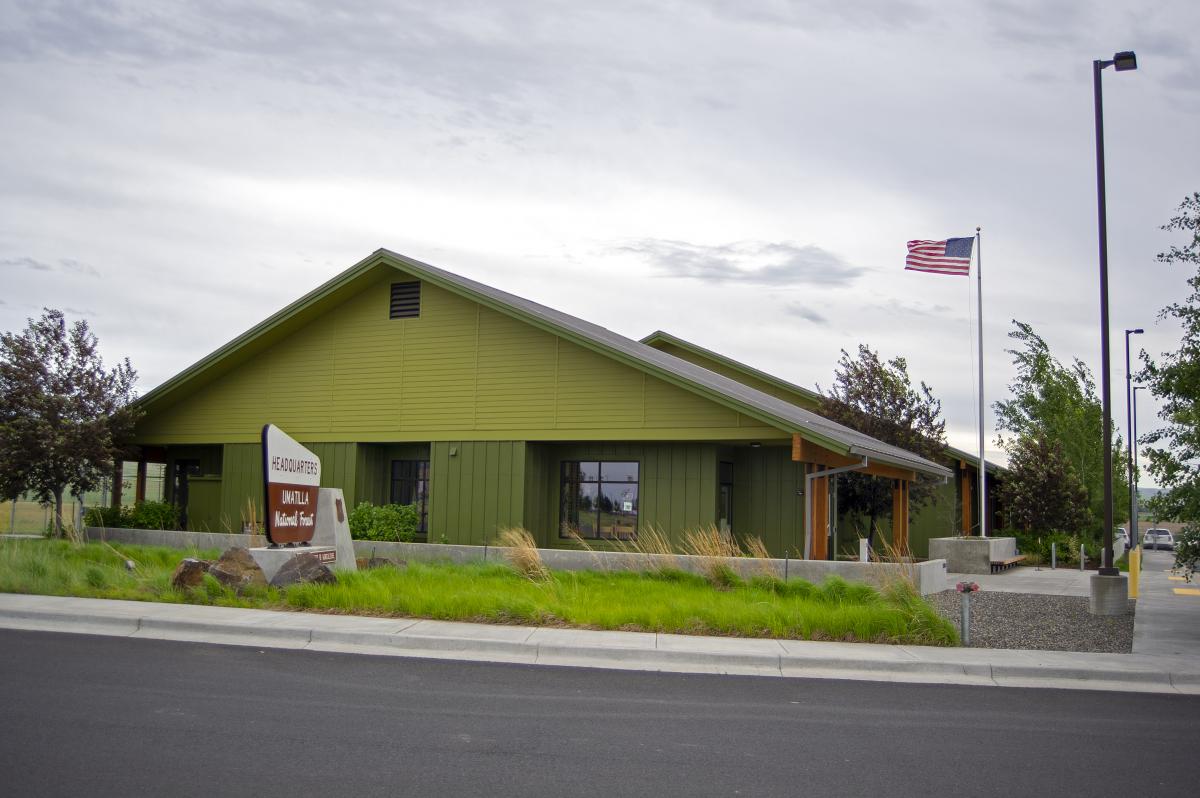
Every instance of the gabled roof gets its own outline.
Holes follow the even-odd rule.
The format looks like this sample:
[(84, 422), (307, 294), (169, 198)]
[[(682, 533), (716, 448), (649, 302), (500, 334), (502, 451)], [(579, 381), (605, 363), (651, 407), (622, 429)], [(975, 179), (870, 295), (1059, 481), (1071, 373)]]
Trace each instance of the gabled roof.
[(375, 253), (267, 319), (145, 395), (138, 403), (147, 409), (170, 399), (180, 391), (201, 384), (246, 360), (353, 292), (352, 284), (369, 274), (393, 268), (561, 337), (789, 433), (797, 435), (841, 454), (863, 457), (900, 468), (941, 476), (952, 475), (945, 467), (825, 419), (819, 415), (584, 320), (382, 248)]
[[(791, 393), (801, 398), (819, 402), (822, 396), (816, 392), (785, 380), (661, 330), (658, 330), (640, 340), (648, 345), (665, 343), (720, 363), (735, 371), (768, 383), (785, 392)], [(946, 447), (948, 457), (963, 461), (977, 469), (979, 460), (978, 452), (973, 453), (951, 446)], [(1001, 465), (988, 460), (987, 469), (989, 473), (1000, 473), (1007, 470)]]
[(815, 403), (821, 400), (820, 394), (814, 390), (795, 384), (724, 355), (673, 335), (662, 330), (658, 330), (641, 339), (641, 343), (656, 348), (658, 344), (668, 344), (721, 364), (741, 373), (752, 376), (785, 392), (794, 394)]

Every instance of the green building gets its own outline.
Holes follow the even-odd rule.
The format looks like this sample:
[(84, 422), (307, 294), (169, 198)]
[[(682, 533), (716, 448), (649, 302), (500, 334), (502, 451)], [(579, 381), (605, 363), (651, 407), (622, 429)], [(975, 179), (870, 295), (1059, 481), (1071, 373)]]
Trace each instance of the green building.
[(484, 544), (506, 526), (523, 526), (545, 547), (575, 547), (574, 535), (598, 542), (632, 537), (651, 526), (677, 541), (686, 530), (713, 525), (741, 536), (758, 535), (775, 555), (827, 557), (826, 535), (805, 530), (828, 528), (826, 469), (852, 467), (892, 482), (898, 537), (907, 535), (907, 485), (919, 473), (952, 478), (952, 470), (829, 421), (764, 377), (697, 362), (659, 341), (652, 346), (516, 296), (382, 249), (143, 396), (137, 437), (142, 463), (164, 463), (166, 499), (185, 508), (188, 529), (238, 532), (262, 514), (260, 430), (272, 422), (322, 457), (324, 485), (343, 489), (348, 502), (417, 503), (422, 509), (422, 533), (429, 542)]

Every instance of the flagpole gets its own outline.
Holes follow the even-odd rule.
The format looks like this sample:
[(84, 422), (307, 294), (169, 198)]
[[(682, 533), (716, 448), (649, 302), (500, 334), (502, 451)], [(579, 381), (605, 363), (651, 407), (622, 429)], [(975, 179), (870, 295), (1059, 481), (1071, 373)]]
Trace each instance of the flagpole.
[(977, 225), (976, 232), (977, 290), (978, 351), (979, 381), (979, 465), (978, 470), (980, 535), (986, 539), (987, 535), (986, 471), (985, 448), (985, 416), (983, 348), (981, 238), (981, 228)]

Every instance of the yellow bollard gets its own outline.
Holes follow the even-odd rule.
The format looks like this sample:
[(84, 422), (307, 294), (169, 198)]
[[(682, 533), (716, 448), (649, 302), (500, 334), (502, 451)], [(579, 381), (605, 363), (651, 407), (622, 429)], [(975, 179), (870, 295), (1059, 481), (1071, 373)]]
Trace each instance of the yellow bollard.
[(1141, 566), (1141, 549), (1139, 547), (1131, 549), (1129, 553), (1129, 597), (1134, 599), (1138, 598), (1138, 589)]

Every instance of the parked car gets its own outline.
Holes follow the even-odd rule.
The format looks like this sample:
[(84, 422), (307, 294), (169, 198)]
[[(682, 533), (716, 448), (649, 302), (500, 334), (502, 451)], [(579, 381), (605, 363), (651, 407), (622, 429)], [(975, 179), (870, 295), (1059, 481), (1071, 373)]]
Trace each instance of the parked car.
[(1118, 527), (1114, 534), (1113, 545), (1117, 557), (1122, 553), (1127, 552), (1130, 547), (1130, 541), (1128, 532), (1125, 527)]
[(1143, 538), (1143, 548), (1161, 550), (1174, 550), (1175, 544), (1173, 534), (1169, 530), (1158, 528), (1147, 529)]

